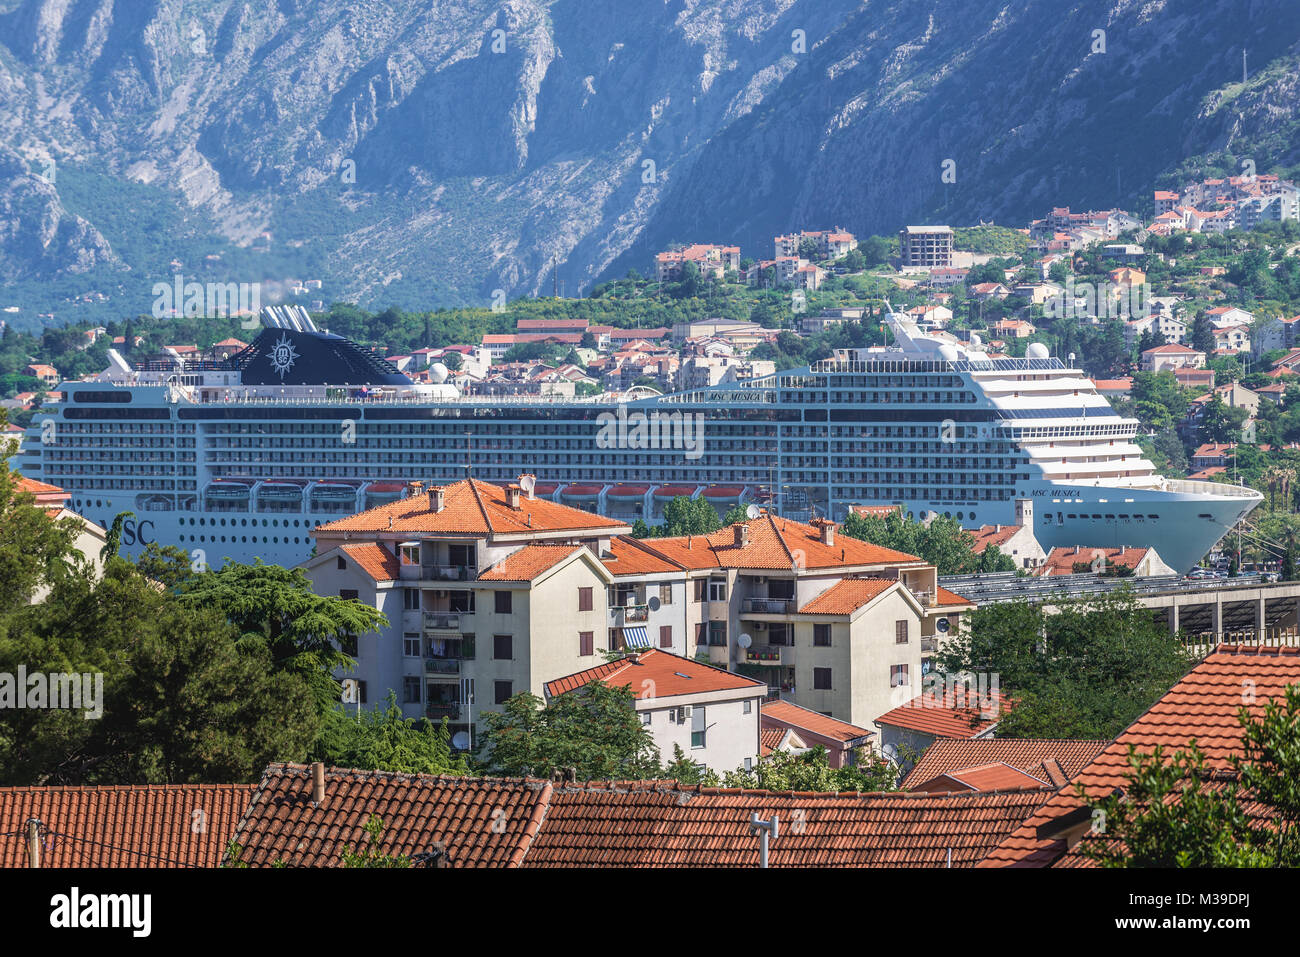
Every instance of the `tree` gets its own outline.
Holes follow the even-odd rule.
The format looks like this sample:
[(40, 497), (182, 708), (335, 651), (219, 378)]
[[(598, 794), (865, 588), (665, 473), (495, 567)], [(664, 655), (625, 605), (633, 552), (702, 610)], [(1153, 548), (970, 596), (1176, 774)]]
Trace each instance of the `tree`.
[(741, 769), (723, 774), (723, 787), (785, 791), (819, 791), (824, 792), (855, 791), (868, 792), (897, 790), (897, 783), (901, 776), (899, 766), (893, 762), (858, 752), (859, 763), (831, 769), (826, 749), (817, 747), (801, 753), (779, 750), (755, 763), (752, 770)]
[(691, 534), (707, 534), (716, 530), (721, 526), (716, 510), (705, 498), (693, 499), (687, 496), (675, 496), (664, 508), (664, 524), (662, 534), (668, 536), (677, 536)]
[[(925, 524), (904, 517), (900, 510), (883, 517), (849, 514), (841, 529), (842, 534), (908, 554), (918, 556), (935, 565), (941, 575), (980, 571), (984, 560), (973, 552), (975, 537), (954, 518), (938, 517)], [(1014, 570), (1014, 560), (1009, 567), (996, 554), (987, 560), (1000, 566), (989, 570)]]
[(381, 817), (371, 814), (364, 828), (367, 836), (364, 847), (342, 852), (341, 857), (341, 866), (345, 868), (410, 868), (412, 864), (411, 859), (405, 856), (387, 854), (381, 850), (384, 827)]
[(391, 690), (382, 709), (363, 709), (356, 715), (337, 705), (325, 713), (319, 736), (310, 748), (309, 760), (322, 762), (329, 766), (408, 773), (449, 774), (469, 774), (469, 769), (463, 757), (452, 757), (446, 721), (436, 725), (425, 719), (407, 719), (403, 715)]
[(1158, 746), (1145, 755), (1130, 746), (1128, 783), (1121, 791), (1090, 799), (1079, 785), (1075, 791), (1094, 808), (1095, 833), (1084, 839), (1081, 854), (1108, 867), (1300, 867), (1300, 728), (1300, 686), (1289, 685), (1281, 700), (1270, 700), (1256, 717), (1243, 706), (1237, 714), (1242, 730), (1241, 753), (1229, 756), (1226, 767), (1210, 768), (1194, 739), (1166, 760), (1164, 749)]
[(748, 521), (747, 506), (738, 503), (732, 506), (723, 517), (721, 521), (721, 526), (727, 526)]
[(1099, 596), (1061, 601), (1056, 614), (1046, 615), (1040, 605), (1019, 601), (980, 606), (969, 616), (968, 627), (945, 642), (934, 661), (940, 675), (998, 675), (999, 688), (1014, 700), (1014, 707), (999, 718), (999, 737), (1042, 737), (1113, 738), (1185, 673), (1191, 660), (1183, 642), (1155, 623), (1149, 611), (1138, 604), (1131, 591), (1126, 589)]
[(1240, 441), (1242, 426), (1249, 414), (1245, 408), (1227, 406), (1219, 395), (1215, 392), (1203, 408), (1199, 430), (1201, 441), (1205, 443), (1222, 443)]
[(149, 543), (141, 554), (135, 559), (135, 565), (141, 574), (170, 588), (176, 588), (196, 574), (190, 555), (175, 545), (160, 546), (156, 543)]
[(1204, 312), (1199, 312), (1193, 320), (1190, 332), (1190, 347), (1203, 353), (1207, 356), (1212, 356), (1215, 348), (1214, 328), (1212, 323)]
[(386, 617), (374, 608), (356, 601), (315, 594), (303, 571), (265, 564), (260, 561), (253, 565), (229, 563), (219, 570), (195, 577), (179, 594), (179, 600), (188, 606), (214, 609), (232, 623), (240, 635), (241, 647), (268, 651), (271, 667), (307, 677), (321, 715), (339, 699), (341, 688), (334, 675), (338, 671), (349, 671), (356, 665), (350, 654), (358, 638), (388, 625)]
[(557, 769), (573, 768), (580, 780), (607, 779), (638, 779), (655, 776), (659, 771), (659, 751), (636, 712), (631, 687), (613, 687), (594, 680), (580, 689), (558, 696), (548, 703), (526, 691), (507, 699), (500, 712), (484, 712), (479, 752), (481, 762), (494, 773), (510, 776), (552, 776)]

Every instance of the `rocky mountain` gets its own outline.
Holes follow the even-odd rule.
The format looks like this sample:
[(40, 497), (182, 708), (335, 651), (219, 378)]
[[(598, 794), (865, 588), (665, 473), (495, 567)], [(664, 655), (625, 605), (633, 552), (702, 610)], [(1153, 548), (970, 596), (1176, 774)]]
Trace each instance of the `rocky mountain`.
[[(322, 278), (322, 297), (411, 306), (487, 302), (495, 289), (514, 295), (549, 289), (557, 275), (569, 295), (633, 266), (644, 271), (655, 248), (672, 241), (738, 241), (746, 254), (767, 255), (775, 231), (839, 224), (858, 233), (888, 232), (917, 219), (1022, 221), (1053, 205), (1129, 205), (1186, 156), (1248, 142), (1283, 156), (1296, 146), (1266, 136), (1279, 120), (1295, 120), (1300, 11), (1293, 0), (554, 0), (404, 0), (345, 5), (334, 0), (132, 0), (20, 0), (0, 10), (0, 275), (25, 308), (76, 318), (67, 300), (95, 290), (119, 313), (148, 308), (150, 287), (175, 272), (222, 281)], [(1253, 72), (1264, 79), (1240, 84), (1243, 46)]]

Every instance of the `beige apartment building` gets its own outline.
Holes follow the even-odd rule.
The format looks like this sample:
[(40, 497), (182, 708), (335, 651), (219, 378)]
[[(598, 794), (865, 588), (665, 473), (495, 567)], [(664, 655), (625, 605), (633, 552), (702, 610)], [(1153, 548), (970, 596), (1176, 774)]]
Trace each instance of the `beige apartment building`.
[(932, 225), (928, 226), (906, 226), (899, 232), (901, 267), (911, 267), (930, 268), (952, 266), (954, 233), (950, 226), (943, 225)]

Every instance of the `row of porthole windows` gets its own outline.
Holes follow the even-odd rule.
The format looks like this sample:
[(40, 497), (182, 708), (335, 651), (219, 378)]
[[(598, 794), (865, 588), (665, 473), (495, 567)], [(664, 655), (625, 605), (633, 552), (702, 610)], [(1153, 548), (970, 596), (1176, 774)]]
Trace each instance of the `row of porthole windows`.
[[(180, 535), (179, 540), (183, 542), (217, 543), (219, 538), (215, 535), (209, 537), (205, 535), (190, 536)], [(263, 544), (269, 543), (274, 544), (280, 544), (278, 536), (270, 538), (263, 536), (259, 540)], [(238, 542), (244, 544), (250, 543), (248, 536), (238, 536)], [(304, 543), (300, 537), (294, 537), (292, 543), (296, 545)], [(236, 536), (232, 535), (228, 537), (231, 544), (236, 543)], [(258, 536), (252, 536), (252, 543), (256, 545), (259, 541)], [(227, 536), (223, 535), (220, 538), (220, 543), (227, 543)], [(289, 537), (285, 535), (285, 545), (290, 543)]]
[[(206, 526), (206, 518), (193, 519), (180, 518), (180, 524), (184, 524), (188, 521), (189, 525)], [(260, 524), (264, 527), (269, 525), (278, 527), (281, 521), (277, 519), (262, 519)], [(294, 519), (292, 523), (293, 527), (308, 527), (309, 522)], [(212, 525), (227, 526), (226, 518), (219, 519), (213, 518)], [(239, 519), (239, 526), (249, 526), (249, 519)], [(232, 528), (236, 525), (236, 519), (230, 518), (229, 523)], [(284, 520), (284, 525), (287, 529), (290, 524), (289, 519)], [(252, 519), (253, 526), (257, 525), (258, 519)]]

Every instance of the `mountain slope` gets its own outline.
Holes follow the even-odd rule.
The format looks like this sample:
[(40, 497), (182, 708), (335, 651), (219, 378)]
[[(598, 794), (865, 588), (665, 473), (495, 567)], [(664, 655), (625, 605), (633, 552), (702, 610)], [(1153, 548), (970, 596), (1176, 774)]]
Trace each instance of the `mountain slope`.
[[(1184, 0), (1085, 0), (1012, 4), (997, 0), (523, 0), (342, 4), (334, 0), (283, 0), (263, 7), (230, 0), (21, 0), (0, 15), (0, 142), (27, 167), (0, 198), (0, 270), (29, 320), (37, 310), (77, 319), (87, 307), (48, 300), (69, 290), (102, 291), (113, 314), (149, 308), (151, 285), (179, 269), (189, 278), (235, 281), (323, 278), (321, 297), (416, 306), (486, 301), (498, 288), (512, 295), (550, 289), (553, 260), (569, 295), (632, 265), (644, 271), (655, 248), (674, 240), (740, 241), (746, 255), (767, 255), (778, 230), (839, 224), (860, 233), (889, 232), (910, 219), (1021, 221), (1053, 204), (1110, 205), (1130, 201), (1187, 155), (1222, 148), (1238, 125), (1268, 126), (1260, 87), (1209, 105), (1239, 75), (1242, 45), (1258, 65), (1279, 61), (1269, 95), (1284, 109), (1300, 35), (1293, 1)], [(54, 183), (33, 176), (54, 163)], [(948, 159), (956, 182), (939, 179)]]

